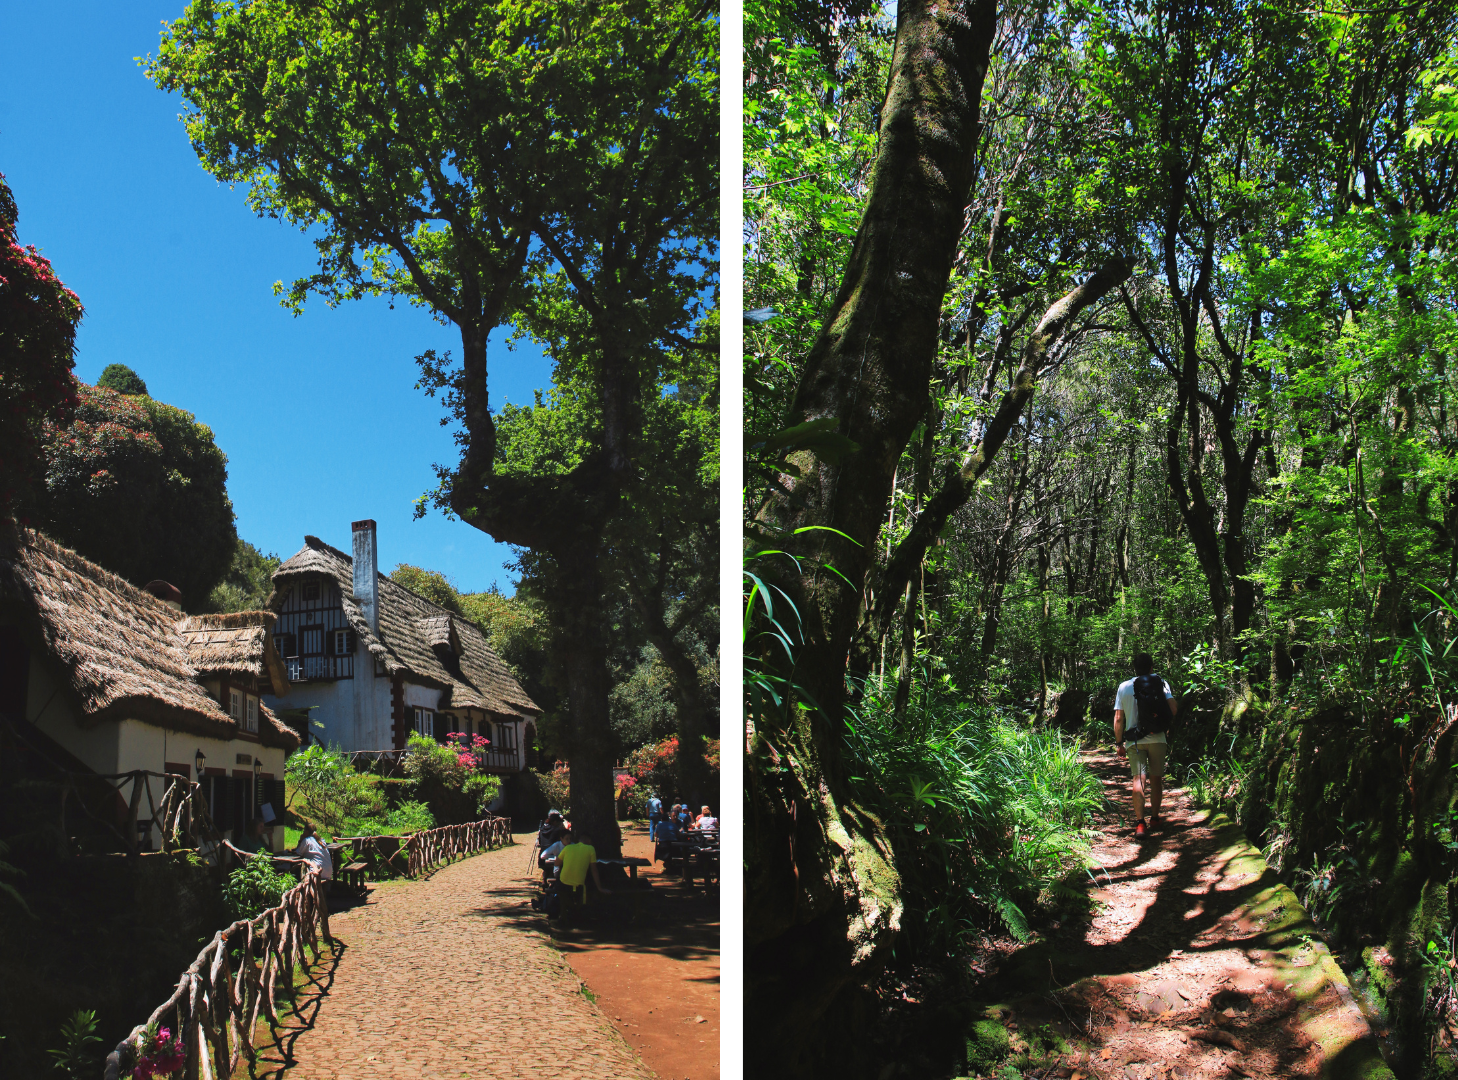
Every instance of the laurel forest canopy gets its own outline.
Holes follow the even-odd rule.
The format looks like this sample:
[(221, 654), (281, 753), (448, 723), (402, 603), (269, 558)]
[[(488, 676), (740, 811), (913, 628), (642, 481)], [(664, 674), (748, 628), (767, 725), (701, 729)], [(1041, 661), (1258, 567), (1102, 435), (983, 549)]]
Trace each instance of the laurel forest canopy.
[[(1347, 839), (1364, 859), (1331, 917), (1356, 947), (1420, 933), (1369, 918), (1375, 889), (1408, 912), (1426, 887), (1455, 877), (1447, 780), (1458, 686), (1458, 417), (1452, 410), (1458, 239), (1458, 8), (1442, 2), (1378, 8), (1281, 0), (900, 3), (889, 17), (879, 5), (752, 0), (746, 6), (746, 595), (748, 1024), (756, 1076), (881, 1067), (865, 1050), (885, 972), (945, 968), (990, 934), (1034, 934), (1084, 872), (1087, 831), (1102, 797), (1072, 740), (1110, 741), (1113, 691), (1145, 648), (1189, 705), (1174, 777), (1206, 776), (1256, 839), (1291, 852), (1286, 875)], [(1438, 1015), (1420, 990), (1392, 1014), (1412, 1054), (1426, 1055)], [(1280, 770), (1314, 738), (1336, 745), (1315, 764)], [(1452, 946), (1447, 907), (1420, 931)], [(1420, 973), (1419, 945), (1393, 945), (1403, 969)]]
[[(715, 352), (711, 314), (717, 304), (718, 162), (712, 152), (718, 129), (718, 21), (714, 4), (617, 0), (589, 5), (535, 0), (404, 0), (394, 3), (269, 0), (238, 4), (199, 1), (167, 29), (146, 71), (159, 88), (182, 94), (188, 132), (204, 166), (222, 181), (245, 184), (251, 208), (306, 230), (319, 252), (318, 271), (276, 290), (296, 309), (312, 294), (329, 303), (381, 295), (426, 307), (461, 333), (461, 354), (419, 356), (422, 389), (442, 397), (461, 450), (460, 461), (439, 467), (441, 486), (424, 501), (553, 565), (547, 597), (568, 689), (567, 737), (575, 815), (605, 850), (617, 851), (609, 712), (609, 608), (614, 589), (606, 538), (636, 511), (630, 488), (653, 482), (643, 411), (696, 355)], [(507, 326), (545, 343), (556, 364), (556, 383), (577, 395), (588, 421), (570, 468), (545, 459), (510, 468), (489, 395), (487, 339)]]

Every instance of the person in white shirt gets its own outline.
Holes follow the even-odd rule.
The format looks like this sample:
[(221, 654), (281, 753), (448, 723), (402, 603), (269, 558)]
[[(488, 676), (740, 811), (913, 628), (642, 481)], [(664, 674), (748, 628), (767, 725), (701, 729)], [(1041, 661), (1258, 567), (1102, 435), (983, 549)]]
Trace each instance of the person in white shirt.
[(695, 828), (701, 831), (716, 830), (718, 826), (717, 818), (713, 817), (709, 806), (702, 806), (701, 813), (695, 824)]
[[(304, 825), (301, 838), (294, 852), (300, 856), (314, 868), (324, 882), (328, 882), (332, 877), (332, 862), (329, 851), (316, 836), (316, 826), (310, 822)], [(320, 917), (325, 943), (332, 943), (327, 902), (327, 885), (320, 893)]]
[[(1141, 717), (1135, 686), (1142, 681), (1152, 688), (1161, 688), (1172, 719), (1179, 706), (1168, 683), (1155, 673), (1153, 660), (1149, 653), (1139, 653), (1132, 659), (1137, 676), (1120, 684), (1116, 693), (1114, 717), (1115, 740), (1118, 756), (1130, 760), (1135, 837), (1141, 839), (1158, 824), (1167, 751), (1167, 736), (1158, 718), (1150, 716)], [(1143, 816), (1146, 787), (1152, 813), (1147, 822)], [(1136, 737), (1128, 740), (1129, 748), (1126, 752), (1126, 733), (1135, 733)]]
[(562, 839), (559, 839), (543, 851), (539, 860), (544, 872), (544, 884), (550, 884), (551, 880), (560, 872), (560, 864), (557, 860), (566, 840), (571, 838), (571, 833), (565, 833)]

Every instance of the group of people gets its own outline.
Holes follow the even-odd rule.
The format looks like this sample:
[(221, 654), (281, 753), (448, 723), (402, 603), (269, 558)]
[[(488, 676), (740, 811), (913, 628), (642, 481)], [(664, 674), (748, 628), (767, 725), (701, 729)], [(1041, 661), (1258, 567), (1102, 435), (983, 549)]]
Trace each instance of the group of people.
[(538, 865), (543, 873), (544, 883), (550, 886), (554, 882), (573, 889), (582, 888), (590, 877), (595, 888), (602, 893), (611, 892), (602, 883), (592, 839), (585, 829), (571, 830), (558, 810), (551, 810), (539, 828), (538, 839)]
[(687, 804), (673, 804), (666, 815), (661, 800), (653, 796), (648, 803), (650, 835), (655, 843), (654, 861), (659, 861), (666, 845), (686, 840), (690, 833), (717, 835), (719, 824), (717, 818), (713, 816), (709, 805), (702, 806), (699, 814), (695, 816)]

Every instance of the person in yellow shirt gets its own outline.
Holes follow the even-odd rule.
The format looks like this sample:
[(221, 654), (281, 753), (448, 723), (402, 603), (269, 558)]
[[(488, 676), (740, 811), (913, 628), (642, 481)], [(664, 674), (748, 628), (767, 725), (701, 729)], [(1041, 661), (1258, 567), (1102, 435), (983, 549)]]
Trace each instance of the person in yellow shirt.
[(585, 832), (569, 833), (564, 837), (562, 850), (550, 862), (560, 867), (559, 880), (561, 884), (575, 889), (584, 885), (590, 872), (594, 885), (599, 892), (606, 893), (610, 891), (604, 887), (600, 879), (595, 850), (591, 843), (591, 838)]

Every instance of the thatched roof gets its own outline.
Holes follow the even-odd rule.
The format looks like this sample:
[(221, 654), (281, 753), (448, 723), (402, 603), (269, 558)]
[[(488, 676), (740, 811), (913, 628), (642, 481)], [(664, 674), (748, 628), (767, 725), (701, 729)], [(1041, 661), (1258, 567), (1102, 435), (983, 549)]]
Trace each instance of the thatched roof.
[(277, 652), (271, 632), (277, 616), (269, 611), (248, 611), (234, 613), (191, 616), (181, 620), (178, 626), (186, 641), (193, 665), (199, 673), (258, 678), (270, 682), (274, 696), (283, 697), (289, 688), (285, 667)]
[(374, 636), (353, 594), (353, 557), (313, 536), (305, 536), (305, 547), (279, 566), (273, 576), (274, 590), (268, 605), (277, 611), (291, 588), (314, 574), (326, 574), (338, 584), (347, 621), (375, 658), (382, 659), (389, 675), (403, 674), (413, 682), (444, 690), (441, 709), (478, 709), (503, 716), (540, 714), (540, 710), (491, 648), (477, 625), (411, 592), (384, 574), (379, 574), (379, 637)]
[[(85, 717), (97, 721), (131, 718), (221, 738), (233, 738), (239, 726), (205, 690), (182, 623), (190, 622), (162, 601), (33, 530), (10, 530), (0, 536), (0, 604), (63, 671), (75, 704)], [(264, 744), (293, 749), (299, 738), (261, 705), (260, 739)]]

